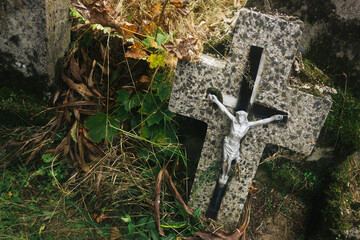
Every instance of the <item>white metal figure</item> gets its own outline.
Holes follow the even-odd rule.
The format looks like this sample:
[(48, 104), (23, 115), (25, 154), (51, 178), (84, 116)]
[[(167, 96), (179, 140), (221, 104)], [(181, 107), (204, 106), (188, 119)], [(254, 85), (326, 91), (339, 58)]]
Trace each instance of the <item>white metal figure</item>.
[(223, 187), (227, 182), (229, 177), (228, 175), (233, 159), (237, 163), (241, 160), (239, 148), (240, 148), (240, 142), (247, 132), (252, 127), (269, 123), (274, 121), (278, 121), (283, 119), (283, 115), (275, 115), (271, 117), (257, 121), (249, 122), (247, 118), (248, 114), (244, 111), (237, 111), (236, 116), (232, 115), (226, 107), (219, 101), (215, 95), (209, 94), (210, 100), (218, 106), (221, 111), (229, 117), (232, 122), (231, 127), (230, 133), (226, 136), (224, 140), (223, 153), (223, 161), (222, 173), (219, 180), (220, 187)]

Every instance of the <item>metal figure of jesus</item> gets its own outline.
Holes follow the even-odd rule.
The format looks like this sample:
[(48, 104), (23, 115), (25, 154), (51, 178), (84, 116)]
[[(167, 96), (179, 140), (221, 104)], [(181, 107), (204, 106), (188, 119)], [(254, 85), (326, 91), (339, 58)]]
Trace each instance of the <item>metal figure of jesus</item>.
[(235, 116), (229, 112), (229, 111), (218, 99), (215, 95), (209, 94), (209, 99), (218, 106), (221, 111), (232, 121), (230, 132), (227, 136), (225, 136), (223, 148), (223, 162), (222, 173), (219, 179), (219, 183), (220, 187), (224, 187), (228, 181), (229, 175), (228, 175), (233, 159), (237, 163), (241, 160), (239, 148), (240, 148), (240, 141), (245, 135), (251, 127), (257, 126), (269, 123), (275, 121), (279, 121), (283, 119), (283, 115), (275, 115), (271, 117), (256, 121), (249, 122), (247, 118), (248, 114), (244, 111), (237, 111)]

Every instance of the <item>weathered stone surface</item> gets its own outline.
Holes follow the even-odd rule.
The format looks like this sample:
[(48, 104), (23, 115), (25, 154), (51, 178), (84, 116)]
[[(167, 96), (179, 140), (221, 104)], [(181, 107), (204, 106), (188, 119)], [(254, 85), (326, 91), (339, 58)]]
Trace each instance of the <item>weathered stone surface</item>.
[(69, 6), (67, 0), (4, 0), (0, 2), (0, 71), (6, 71), (8, 70), (20, 72), (16, 76), (32, 77), (36, 77), (48, 79), (50, 85), (55, 73), (55, 65), (59, 57), (62, 57), (70, 42), (70, 33)]
[[(281, 0), (271, 0), (271, 10), (275, 11), (279, 13), (297, 17), (304, 22), (304, 31), (302, 40), (300, 43), (300, 51), (304, 53), (311, 54), (310, 58), (315, 64), (323, 69), (335, 69), (339, 75), (345, 73), (348, 78), (348, 86), (355, 88), (359, 88), (360, 84), (360, 46), (359, 42), (360, 36), (360, 1), (356, 0), (306, 0), (302, 1), (292, 0), (285, 1)], [(264, 0), (247, 0), (247, 7), (255, 7), (261, 11), (265, 11)]]
[[(180, 61), (177, 68), (169, 106), (170, 110), (177, 113), (206, 122), (208, 126), (203, 148), (191, 193), (191, 203), (194, 208), (201, 208), (205, 213), (216, 184), (217, 179), (216, 162), (222, 162), (222, 149), (224, 136), (229, 133), (230, 121), (216, 108), (212, 106), (206, 97), (208, 88), (216, 88), (229, 98), (238, 99), (244, 71), (244, 65), (252, 45), (264, 48), (266, 59), (255, 99), (256, 103), (273, 107), (289, 114), (287, 124), (270, 124), (254, 128), (249, 131), (243, 140), (240, 148), (241, 162), (241, 176), (239, 181), (237, 174), (231, 173), (232, 178), (228, 184), (228, 188), (221, 205), (218, 217), (218, 221), (230, 227), (235, 227), (239, 218), (247, 196), (250, 185), (256, 171), (261, 156), (266, 144), (275, 144), (306, 154), (310, 154), (331, 106), (331, 100), (312, 96), (286, 86), (294, 56), (299, 45), (302, 28), (301, 24), (296, 23), (246, 9), (242, 9), (234, 31), (234, 36), (231, 51), (228, 58), (222, 61), (206, 56), (201, 56), (201, 63), (197, 64)], [(230, 110), (234, 110), (234, 106), (227, 105)]]
[(350, 20), (355, 19), (360, 20), (360, 1), (356, 0), (331, 0), (334, 5), (335, 5), (336, 9), (336, 14), (343, 19), (348, 20)]

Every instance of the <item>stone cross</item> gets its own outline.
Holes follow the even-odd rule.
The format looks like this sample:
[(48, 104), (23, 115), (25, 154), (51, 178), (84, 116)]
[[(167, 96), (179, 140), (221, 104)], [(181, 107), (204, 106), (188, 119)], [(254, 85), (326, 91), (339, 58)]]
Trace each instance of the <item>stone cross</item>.
[[(311, 95), (287, 86), (287, 82), (294, 57), (298, 47), (303, 25), (272, 16), (255, 12), (244, 8), (239, 11), (239, 17), (235, 26), (231, 50), (226, 59), (216, 59), (202, 54), (200, 64), (179, 61), (177, 68), (169, 105), (169, 109), (173, 112), (205, 122), (208, 126), (197, 170), (191, 192), (190, 203), (194, 209), (201, 208), (203, 213), (207, 211), (209, 203), (218, 179), (219, 170), (215, 163), (222, 163), (223, 138), (229, 133), (230, 121), (221, 113), (217, 107), (213, 107), (206, 95), (214, 88), (219, 90), (223, 99), (223, 104), (233, 113), (237, 107), (252, 105), (274, 109), (287, 115), (287, 124), (270, 124), (252, 128), (245, 136), (240, 146), (241, 164), (240, 180), (233, 172), (233, 177), (229, 180), (227, 189), (221, 204), (217, 219), (221, 223), (231, 228), (236, 227), (250, 187), (264, 149), (267, 144), (275, 144), (305, 154), (310, 154), (331, 106), (332, 100)], [(261, 50), (260, 58), (249, 96), (245, 97), (242, 88), (249, 88), (244, 77), (246, 70), (246, 63), (252, 48), (257, 48)], [(247, 99), (242, 106), (243, 99)]]

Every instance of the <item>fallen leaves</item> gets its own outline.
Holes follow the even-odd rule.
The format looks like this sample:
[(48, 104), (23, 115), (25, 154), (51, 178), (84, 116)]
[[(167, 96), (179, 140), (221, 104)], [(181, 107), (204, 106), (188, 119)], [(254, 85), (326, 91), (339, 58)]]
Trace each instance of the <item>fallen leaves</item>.
[(159, 66), (165, 67), (165, 59), (164, 55), (160, 54), (151, 54), (147, 60), (150, 64), (150, 68), (155, 68)]
[(142, 47), (141, 43), (137, 42), (133, 45), (126, 51), (125, 56), (125, 57), (137, 59), (141, 59), (147, 56), (147, 54), (143, 49), (142, 51)]
[[(97, 0), (87, 4), (80, 0), (74, 0), (71, 4), (74, 9), (78, 11), (85, 21), (90, 24), (99, 24), (104, 27), (110, 27), (112, 32), (116, 32), (120, 33), (125, 41), (131, 38), (136, 39), (135, 43), (126, 49), (125, 56), (129, 58), (148, 60), (151, 68), (155, 68), (159, 66), (165, 66), (164, 56), (160, 53), (166, 49), (169, 53), (174, 53), (177, 58), (192, 62), (199, 62), (199, 53), (201, 50), (199, 40), (191, 37), (187, 39), (179, 39), (172, 43), (162, 44), (164, 40), (157, 40), (164, 35), (159, 36), (158, 32), (162, 32), (160, 27), (168, 21), (163, 21), (170, 10), (166, 8), (167, 1), (163, 4), (155, 4), (144, 14), (132, 18), (133, 24), (121, 18), (117, 12), (121, 10), (116, 10), (109, 0)], [(186, 6), (190, 3), (186, 0), (171, 0), (169, 6), (174, 6), (169, 9), (176, 9), (182, 16), (187, 14)], [(152, 40), (148, 44), (140, 42), (149, 36)], [(79, 79), (78, 72), (73, 71), (75, 79)], [(73, 85), (73, 88), (83, 88), (80, 86)], [(76, 65), (76, 62), (71, 64)]]
[(176, 44), (172, 43), (166, 43), (162, 45), (164, 49), (171, 53), (175, 54), (177, 58), (190, 62), (200, 62), (199, 53), (201, 50), (201, 48), (199, 40), (191, 37), (183, 40), (181, 39), (176, 40)]
[(246, 230), (250, 220), (250, 209), (247, 209), (245, 219), (242, 225), (232, 233), (229, 234), (221, 231), (215, 232), (198, 232), (194, 234), (197, 236), (187, 237), (182, 238), (180, 239), (189, 240), (246, 240)]

